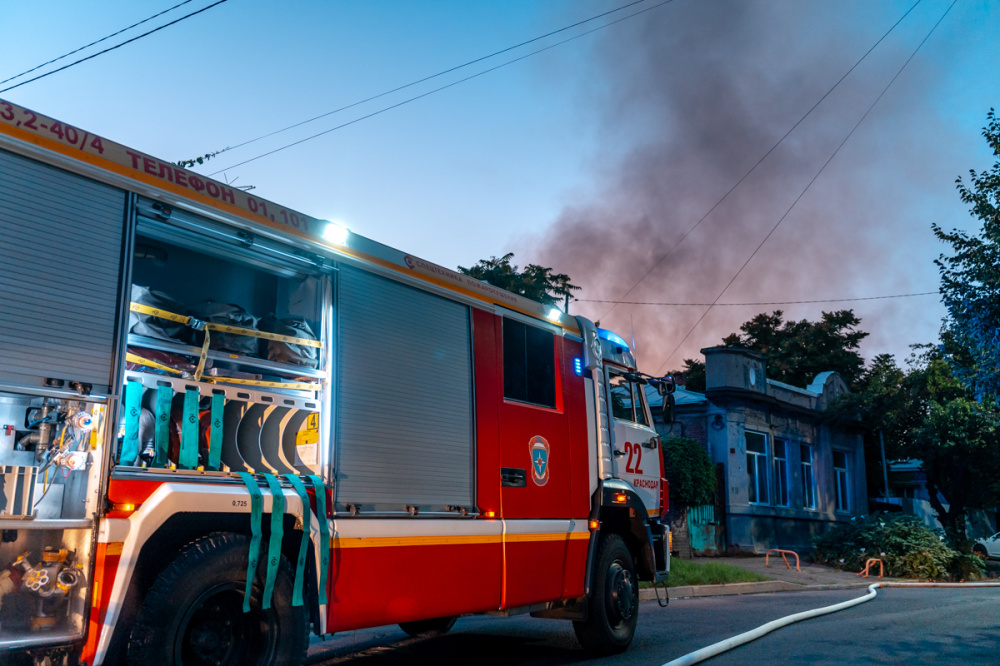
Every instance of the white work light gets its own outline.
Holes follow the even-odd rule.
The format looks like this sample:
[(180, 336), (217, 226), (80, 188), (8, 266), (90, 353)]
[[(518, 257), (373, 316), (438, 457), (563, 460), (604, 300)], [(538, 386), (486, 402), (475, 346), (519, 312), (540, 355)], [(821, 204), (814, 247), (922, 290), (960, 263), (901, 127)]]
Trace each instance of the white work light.
[(347, 228), (337, 223), (332, 222), (327, 224), (322, 233), (324, 239), (336, 245), (345, 245), (350, 233)]

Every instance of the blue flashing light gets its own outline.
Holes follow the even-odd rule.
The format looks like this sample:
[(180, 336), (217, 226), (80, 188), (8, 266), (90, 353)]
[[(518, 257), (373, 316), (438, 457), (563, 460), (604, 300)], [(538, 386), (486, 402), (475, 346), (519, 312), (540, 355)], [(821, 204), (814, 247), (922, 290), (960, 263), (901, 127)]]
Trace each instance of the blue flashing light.
[(598, 333), (599, 337), (630, 351), (628, 344), (617, 334), (607, 329), (598, 328)]
[(577, 376), (582, 376), (583, 372), (582, 360), (579, 356), (574, 359), (574, 371)]

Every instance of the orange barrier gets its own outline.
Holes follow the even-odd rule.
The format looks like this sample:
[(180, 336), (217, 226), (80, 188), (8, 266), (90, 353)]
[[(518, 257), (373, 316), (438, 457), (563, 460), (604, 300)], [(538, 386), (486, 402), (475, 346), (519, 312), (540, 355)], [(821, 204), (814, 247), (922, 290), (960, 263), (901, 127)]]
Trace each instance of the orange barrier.
[(878, 558), (871, 558), (867, 560), (864, 570), (855, 575), (860, 576), (869, 577), (869, 570), (873, 562), (878, 562), (880, 572), (878, 577), (881, 578), (884, 576), (884, 565), (882, 560)]
[(799, 557), (795, 551), (779, 549), (770, 549), (765, 556), (765, 567), (769, 567), (769, 557), (772, 552), (777, 552), (781, 555), (787, 568), (791, 569), (790, 565), (787, 559), (786, 555), (789, 554), (795, 557), (796, 564), (795, 571), (801, 571), (799, 564)]

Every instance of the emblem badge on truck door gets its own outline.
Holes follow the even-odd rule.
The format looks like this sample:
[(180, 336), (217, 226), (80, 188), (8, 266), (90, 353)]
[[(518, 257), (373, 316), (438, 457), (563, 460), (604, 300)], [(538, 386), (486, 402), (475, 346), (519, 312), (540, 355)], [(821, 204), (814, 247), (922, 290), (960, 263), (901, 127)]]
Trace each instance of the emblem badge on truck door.
[(531, 460), (532, 479), (536, 485), (543, 486), (548, 482), (549, 478), (548, 461), (549, 463), (549, 444), (546, 439), (540, 436), (534, 436), (529, 442), (529, 449)]

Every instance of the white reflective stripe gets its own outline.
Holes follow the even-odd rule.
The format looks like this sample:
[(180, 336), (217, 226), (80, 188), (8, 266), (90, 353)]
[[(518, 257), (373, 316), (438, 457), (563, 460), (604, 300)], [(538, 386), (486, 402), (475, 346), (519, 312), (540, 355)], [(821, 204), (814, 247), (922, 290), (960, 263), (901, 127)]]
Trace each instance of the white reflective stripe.
[(118, 518), (105, 518), (100, 521), (97, 539), (98, 543), (106, 543), (123, 542), (127, 540), (129, 533), (130, 523), (128, 519)]

